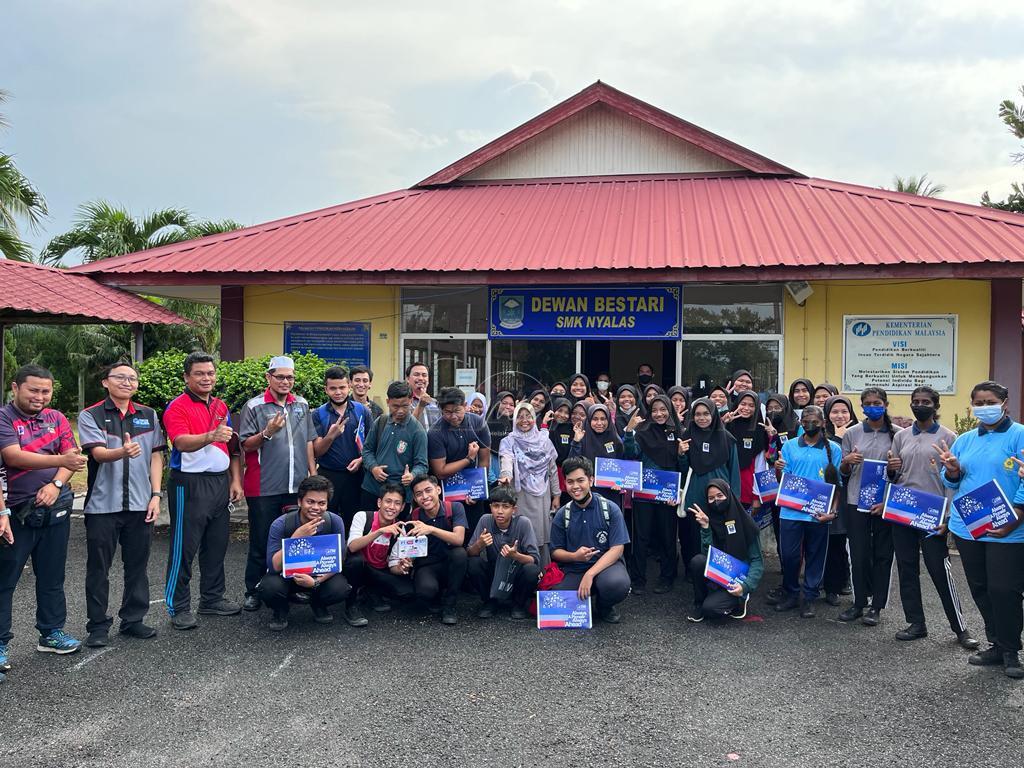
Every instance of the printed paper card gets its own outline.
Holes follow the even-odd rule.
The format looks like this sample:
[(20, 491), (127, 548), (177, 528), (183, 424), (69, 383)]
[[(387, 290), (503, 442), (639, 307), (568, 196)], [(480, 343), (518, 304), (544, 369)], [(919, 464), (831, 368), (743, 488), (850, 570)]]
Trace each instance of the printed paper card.
[(991, 480), (976, 489), (953, 500), (952, 505), (953, 509), (963, 520), (973, 539), (980, 538), (990, 531), (1003, 526), (1017, 518), (1014, 508), (1002, 489), (995, 480)]
[(537, 625), (539, 629), (591, 629), (593, 625), (590, 599), (580, 600), (576, 591), (559, 590), (545, 591), (541, 590), (536, 593), (537, 597)]
[(643, 500), (655, 501), (668, 504), (679, 504), (681, 473), (644, 467), (642, 474), (641, 489), (634, 492), (634, 497)]
[(940, 525), (946, 512), (947, 499), (942, 496), (891, 483), (884, 498), (882, 518), (890, 522), (930, 532), (936, 530)]
[(727, 553), (712, 546), (709, 549), (704, 574), (705, 578), (722, 586), (728, 588), (739, 582), (743, 582), (749, 571), (749, 565), (733, 557)]
[(887, 461), (865, 459), (862, 464), (861, 479), (861, 485), (857, 507), (858, 511), (868, 513), (872, 506), (883, 502), (887, 483)]
[(465, 501), (468, 497), (475, 500), (488, 498), (487, 470), (483, 468), (467, 468), (456, 473), (443, 482), (443, 495), (446, 500), (453, 501)]
[(780, 480), (780, 486), (776, 500), (778, 506), (798, 511), (816, 517), (830, 513), (835, 490), (835, 486), (821, 480), (806, 478), (785, 472)]
[(779, 489), (779, 483), (773, 468), (754, 472), (754, 491), (762, 503), (769, 503), (775, 500)]
[(615, 486), (627, 490), (637, 490), (641, 488), (642, 466), (641, 462), (609, 458), (597, 457), (595, 469), (595, 483), (597, 487), (611, 488)]
[(342, 572), (343, 543), (340, 534), (326, 534), (316, 536), (291, 538), (282, 540), (282, 574), (286, 579), (299, 573), (313, 576)]
[(396, 544), (398, 557), (411, 559), (426, 556), (428, 552), (428, 538), (424, 535), (419, 536), (399, 536)]

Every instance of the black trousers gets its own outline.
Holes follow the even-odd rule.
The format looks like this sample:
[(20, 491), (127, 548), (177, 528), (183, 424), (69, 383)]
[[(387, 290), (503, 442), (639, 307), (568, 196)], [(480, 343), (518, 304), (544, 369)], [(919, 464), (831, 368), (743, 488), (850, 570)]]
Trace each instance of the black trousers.
[(956, 542), (970, 590), (975, 603), (983, 617), (987, 639), (1005, 652), (1020, 651), (1022, 647), (1021, 638), (1024, 622), (1024, 543), (998, 543), (967, 540), (956, 537)]
[[(624, 600), (628, 596), (631, 584), (630, 578), (625, 564), (620, 560), (599, 573), (593, 580), (592, 590), (593, 602), (599, 611), (606, 611)], [(565, 572), (564, 579), (551, 589), (568, 591), (577, 589), (586, 571)]]
[(680, 555), (685, 566), (696, 556), (701, 553), (700, 529), (691, 513), (687, 512), (686, 518), (676, 518), (677, 532), (680, 550)]
[(282, 513), (283, 507), (297, 504), (297, 494), (282, 494), (254, 497), (246, 497), (249, 526), (249, 546), (244, 578), (246, 596), (255, 595), (258, 583), (267, 570), (266, 556), (270, 529), (272, 524)]
[[(321, 466), (317, 472), (331, 481), (333, 488), (333, 494), (329, 504), (329, 510), (340, 516), (344, 522), (346, 531), (350, 530), (352, 519), (356, 512), (361, 510), (361, 502), (362, 494), (361, 485), (365, 474), (361, 468), (355, 472), (351, 472), (326, 468)], [(375, 505), (368, 509), (377, 509)]]
[(340, 573), (334, 575), (314, 588), (303, 588), (298, 586), (293, 579), (283, 578), (280, 574), (267, 572), (258, 584), (258, 593), (262, 601), (277, 614), (285, 616), (289, 612), (291, 597), (299, 592), (308, 594), (311, 603), (325, 608), (347, 600), (352, 590), (344, 575)]
[(22, 525), (12, 514), (9, 524), (14, 537), (13, 545), (0, 544), (0, 642), (5, 643), (12, 639), (12, 610), (13, 592), (30, 557), (35, 578), (36, 606), (36, 627), (42, 637), (55, 630), (64, 628), (66, 620), (66, 601), (64, 589), (65, 569), (70, 529), (70, 515), (65, 515), (59, 523), (41, 528), (32, 528)]
[(691, 559), (688, 567), (693, 580), (694, 598), (694, 605), (702, 608), (705, 613), (717, 616), (725, 616), (732, 612), (740, 603), (741, 599), (730, 594), (718, 584), (710, 581), (704, 577), (704, 572), (707, 562), (706, 555), (700, 554)]
[(229, 473), (184, 473), (172, 469), (169, 480), (168, 494), (171, 523), (171, 540), (168, 553), (165, 599), (168, 612), (171, 616), (191, 610), (191, 592), (190, 587), (193, 560), (198, 556), (200, 571), (200, 606), (211, 605), (223, 599), (225, 590), (224, 560), (229, 539)]
[[(392, 574), (388, 568), (376, 568), (368, 564), (361, 553), (355, 553), (348, 556), (345, 561), (344, 566), (346, 577), (352, 587), (363, 588), (376, 594), (401, 600), (411, 599), (416, 593), (411, 577)], [(350, 602), (355, 600), (355, 590), (349, 597)]]
[(639, 587), (645, 585), (647, 580), (648, 557), (651, 553), (658, 560), (660, 568), (659, 579), (663, 582), (672, 583), (676, 578), (678, 571), (676, 551), (676, 534), (677, 522), (676, 507), (655, 502), (633, 499), (633, 529), (635, 536), (632, 543), (631, 578)]
[(843, 533), (830, 533), (823, 580), (823, 588), (826, 593), (835, 594), (841, 593), (850, 582), (851, 575), (850, 560), (847, 545), (847, 535)]
[(86, 582), (87, 633), (97, 630), (109, 630), (113, 622), (108, 613), (109, 585), (109, 572), (119, 543), (124, 576), (124, 585), (119, 616), (122, 628), (141, 622), (149, 610), (149, 583), (147, 569), (149, 559), (153, 525), (145, 523), (146, 511), (131, 511), (101, 514), (85, 514), (87, 551)]
[(446, 608), (454, 608), (466, 576), (468, 565), (468, 554), (462, 546), (449, 548), (445, 558), (422, 563), (417, 559), (413, 559), (413, 585), (416, 598), (429, 604), (440, 600), (441, 605)]
[(920, 579), (920, 563), (922, 556), (927, 570), (938, 594), (951, 630), (956, 634), (966, 630), (960, 600), (952, 574), (946, 535), (927, 536), (925, 532), (902, 525), (892, 525), (892, 534), (899, 579), (900, 593), (906, 619), (909, 624), (925, 624)]
[[(512, 604), (524, 607), (531, 602), (536, 591), (541, 572), (540, 566), (534, 564), (520, 565), (513, 580)], [(475, 590), (485, 602), (489, 600), (497, 562), (486, 560), (482, 556), (468, 557), (468, 576)]]
[(873, 609), (882, 610), (887, 606), (894, 556), (892, 533), (892, 524), (884, 520), (879, 516), (857, 511), (856, 506), (849, 504), (845, 507), (845, 519), (850, 553), (854, 599), (854, 605), (862, 609), (870, 602)]

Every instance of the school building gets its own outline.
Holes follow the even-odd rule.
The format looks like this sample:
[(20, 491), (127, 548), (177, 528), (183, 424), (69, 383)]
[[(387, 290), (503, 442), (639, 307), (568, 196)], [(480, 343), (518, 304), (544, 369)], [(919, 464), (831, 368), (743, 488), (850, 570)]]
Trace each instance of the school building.
[(374, 369), (376, 397), (412, 360), (424, 360), (432, 369), (433, 387), (474, 384), (493, 392), (563, 379), (575, 371), (609, 372), (614, 382), (633, 382), (638, 363), (650, 362), (660, 383), (725, 382), (734, 368), (750, 368), (760, 390), (777, 390), (796, 377), (831, 382), (851, 394), (872, 383), (897, 394), (895, 412), (908, 413), (905, 393), (925, 382), (948, 396), (947, 418), (966, 409), (970, 386), (991, 376), (1010, 386), (1013, 411), (1019, 415), (1022, 384), (1022, 278), (1024, 274), (1024, 215), (810, 177), (599, 82), (411, 187), (191, 242), (175, 244), (75, 268), (102, 282), (150, 294), (220, 302), (223, 358), (305, 350)]

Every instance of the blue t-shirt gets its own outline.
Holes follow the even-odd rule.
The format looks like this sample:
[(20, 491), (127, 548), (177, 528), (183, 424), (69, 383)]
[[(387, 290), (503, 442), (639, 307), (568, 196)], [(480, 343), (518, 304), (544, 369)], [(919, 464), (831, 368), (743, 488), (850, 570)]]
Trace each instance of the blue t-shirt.
[[(332, 443), (328, 451), (318, 459), (318, 466), (337, 472), (346, 471), (348, 464), (361, 456), (361, 445), (357, 445), (357, 433), (359, 436), (359, 443), (364, 442), (367, 431), (373, 426), (373, 420), (367, 408), (361, 404), (349, 399), (344, 416), (347, 421), (344, 431)], [(311, 416), (317, 436), (323, 438), (332, 424), (338, 420), (339, 416), (331, 403), (327, 402), (312, 412)]]
[[(288, 518), (297, 515), (293, 511), (280, 516), (273, 521), (268, 535), (266, 564), (269, 572), (281, 573), (273, 568), (273, 556), (282, 549), (282, 539), (293, 537), (294, 529), (288, 532), (286, 525)], [(322, 525), (316, 535), (340, 534), (343, 553), (347, 551), (345, 544), (346, 539), (344, 523), (340, 517), (332, 512), (328, 512), (330, 523)], [(292, 521), (297, 523), (296, 528), (302, 524), (300, 516)]]
[[(599, 549), (602, 555), (614, 546), (629, 544), (630, 540), (621, 510), (616, 503), (605, 500), (608, 510), (608, 520), (606, 524), (597, 493), (592, 493), (591, 498), (586, 507), (581, 507), (574, 501), (559, 510), (552, 520), (549, 543), (551, 551), (562, 549), (571, 553), (583, 546)], [(566, 572), (585, 572), (598, 560), (600, 555), (587, 562), (558, 562), (559, 567)], [(565, 524), (565, 513), (567, 507), (571, 510), (568, 529)]]
[[(1020, 457), (1024, 444), (1024, 426), (1007, 418), (993, 431), (982, 426), (959, 436), (950, 449), (960, 462), (961, 472), (959, 482), (953, 483), (947, 479), (945, 466), (941, 472), (944, 485), (957, 490), (954, 500), (994, 479), (1014, 505), (1024, 505), (1024, 485), (1018, 475), (1017, 465), (1012, 457)], [(955, 536), (965, 540), (973, 540), (964, 522), (956, 512), (951, 510), (948, 527)], [(982, 537), (977, 541), (999, 543), (1024, 543), (1024, 523), (1004, 538)]]
[[(803, 436), (786, 441), (782, 446), (781, 457), (785, 462), (784, 473), (820, 481), (825, 480), (825, 470), (829, 464), (828, 453), (825, 440), (813, 445), (808, 445)], [(780, 519), (807, 522), (819, 522), (812, 516), (804, 512), (780, 506)], [(842, 456), (842, 450), (840, 444), (830, 440), (832, 464), (838, 469)], [(841, 484), (841, 476), (836, 493)]]

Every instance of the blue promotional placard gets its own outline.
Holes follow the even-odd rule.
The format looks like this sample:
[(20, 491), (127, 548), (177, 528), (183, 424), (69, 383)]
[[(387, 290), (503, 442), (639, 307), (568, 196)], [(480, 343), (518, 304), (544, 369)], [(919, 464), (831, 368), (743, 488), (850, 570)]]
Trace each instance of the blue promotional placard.
[(942, 496), (891, 483), (887, 489), (883, 504), (882, 518), (890, 522), (930, 532), (937, 530), (944, 519), (948, 499)]
[(813, 518), (824, 515), (830, 514), (835, 488), (831, 483), (787, 473), (783, 473), (776, 501), (778, 506), (794, 510), (809, 515)]
[(305, 574), (313, 576), (337, 573), (342, 571), (342, 537), (338, 534), (326, 534), (307, 537), (297, 537), (282, 540), (282, 576), (289, 578), (297, 574)]
[(752, 518), (760, 530), (763, 530), (771, 527), (773, 519), (772, 516), (772, 507), (767, 504), (763, 504), (756, 509), (752, 511)]
[(857, 510), (866, 513), (870, 512), (871, 507), (877, 504), (883, 503), (887, 481), (887, 461), (865, 459), (862, 464), (860, 493), (858, 497)]
[(654, 501), (669, 504), (679, 504), (681, 484), (681, 473), (643, 467), (641, 486), (639, 491), (634, 491), (634, 497), (643, 500)]
[(444, 480), (442, 487), (444, 500), (453, 501), (464, 501), (468, 499), (488, 499), (488, 491), (487, 470), (483, 468), (468, 468), (458, 472)]
[(642, 463), (638, 461), (633, 461), (611, 458), (597, 457), (595, 463), (595, 486), (609, 488), (616, 486), (622, 489), (637, 490), (641, 487)]
[(283, 350), (286, 354), (311, 352), (331, 363), (345, 363), (350, 367), (357, 365), (370, 366), (370, 340), (371, 324), (367, 322), (284, 322)]
[(777, 495), (779, 487), (779, 483), (774, 469), (766, 469), (760, 472), (754, 471), (754, 491), (763, 504), (774, 501)]
[(1012, 504), (996, 481), (992, 480), (953, 500), (952, 508), (961, 517), (973, 539), (979, 539), (990, 531), (1001, 527), (1017, 519), (1016, 513)]
[(540, 589), (536, 594), (537, 620), (537, 628), (542, 629), (591, 629), (593, 625), (590, 598), (580, 600), (576, 591), (558, 590), (545, 591)]
[(732, 587), (735, 583), (745, 581), (749, 569), (749, 565), (723, 551), (711, 546), (708, 552), (704, 574), (705, 578), (726, 588)]
[(559, 287), (537, 288), (523, 286), (491, 287), (490, 294), (488, 336), (492, 339), (517, 338), (554, 339), (572, 338), (589, 339), (680, 339), (681, 286), (647, 286), (592, 288)]

